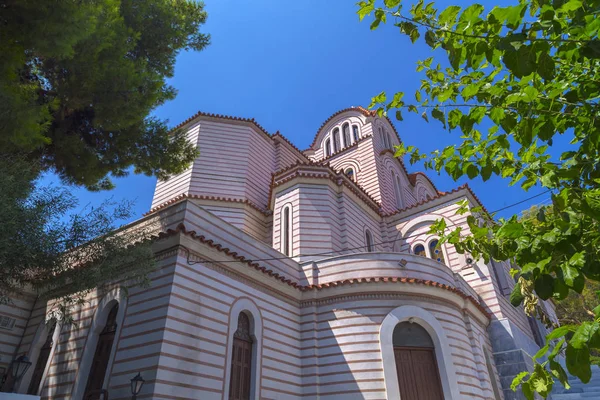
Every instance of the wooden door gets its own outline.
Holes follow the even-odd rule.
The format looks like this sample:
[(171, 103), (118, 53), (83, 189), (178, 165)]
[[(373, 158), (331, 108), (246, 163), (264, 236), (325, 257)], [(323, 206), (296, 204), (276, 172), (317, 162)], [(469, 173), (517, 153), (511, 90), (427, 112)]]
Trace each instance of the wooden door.
[(434, 349), (430, 348), (406, 347), (396, 347), (394, 350), (401, 400), (444, 400), (440, 378), (435, 357)]
[(229, 400), (250, 400), (250, 394), (251, 373), (252, 353), (252, 342), (238, 338), (234, 338), (232, 353), (231, 373), (230, 382), (230, 389)]

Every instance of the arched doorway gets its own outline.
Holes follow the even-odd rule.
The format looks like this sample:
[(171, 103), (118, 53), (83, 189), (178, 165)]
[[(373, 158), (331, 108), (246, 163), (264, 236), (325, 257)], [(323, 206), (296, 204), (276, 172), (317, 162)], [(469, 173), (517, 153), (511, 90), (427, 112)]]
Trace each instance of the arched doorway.
[(409, 322), (401, 322), (393, 329), (393, 341), (394, 355), (401, 399), (420, 400), (444, 400), (440, 376), (437, 364), (433, 340), (426, 330), (418, 324)]

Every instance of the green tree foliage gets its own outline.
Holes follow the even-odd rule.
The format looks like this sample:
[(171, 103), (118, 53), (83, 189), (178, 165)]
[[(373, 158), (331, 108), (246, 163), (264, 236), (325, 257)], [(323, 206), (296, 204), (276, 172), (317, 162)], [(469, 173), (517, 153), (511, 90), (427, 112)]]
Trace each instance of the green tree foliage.
[[(572, 292), (583, 293), (586, 282), (600, 281), (600, 47), (600, 0), (519, 0), (517, 5), (496, 7), (485, 13), (483, 5), (451, 6), (439, 11), (433, 3), (424, 4), (422, 0), (406, 8), (401, 0), (366, 0), (359, 3), (358, 17), (373, 16), (371, 29), (390, 21), (413, 42), (424, 41), (433, 51), (433, 56), (418, 63), (417, 70), (423, 74), (420, 87), (411, 100), (406, 100), (402, 92), (389, 96), (380, 92), (370, 104), (381, 114), (393, 112), (400, 121), (405, 111), (419, 113), (428, 121), (436, 121), (451, 131), (460, 130), (460, 143), (425, 155), (412, 146), (397, 148), (396, 156), (410, 155), (411, 162), (423, 161), (427, 168), (445, 172), (455, 179), (465, 176), (487, 180), (493, 175), (504, 177), (526, 190), (539, 186), (551, 193), (552, 209), (540, 209), (534, 219), (514, 217), (496, 220), (482, 211), (468, 218), (470, 232), (449, 229), (441, 221), (433, 228), (461, 252), (468, 251), (475, 256), (500, 260), (514, 259), (519, 266), (519, 282), (511, 298), (516, 305), (523, 303), (528, 314), (544, 318), (537, 304), (537, 298), (563, 300)], [(560, 353), (565, 356), (568, 371), (587, 383), (591, 377), (590, 352), (600, 348), (600, 307), (596, 307), (593, 318), (556, 328), (548, 337), (551, 345), (544, 347), (535, 357), (547, 356), (547, 361), (535, 364), (534, 371), (521, 373), (514, 382), (530, 400), (536, 392), (547, 397), (556, 378), (568, 386), (567, 375), (556, 359)], [(549, 155), (556, 135), (567, 135), (571, 140), (571, 148), (555, 159)]]
[(175, 96), (174, 88), (166, 84), (165, 79), (173, 75), (175, 58), (181, 50), (201, 50), (208, 44), (209, 36), (198, 31), (207, 18), (202, 3), (191, 0), (67, 0), (49, 1), (27, 0), (0, 0), (0, 152), (7, 153), (19, 152), (41, 161), (41, 168), (55, 170), (66, 182), (98, 189), (112, 187), (106, 175), (123, 176), (132, 165), (137, 173), (153, 174), (161, 178), (181, 172), (197, 156), (194, 147), (187, 143), (181, 131), (170, 134), (165, 122), (149, 116), (153, 109)]
[(0, 303), (8, 303), (12, 294), (25, 290), (32, 291), (44, 299), (51, 300), (55, 306), (51, 311), (55, 317), (63, 317), (67, 308), (83, 299), (88, 292), (105, 284), (107, 280), (114, 281), (123, 280), (135, 285), (148, 283), (147, 274), (154, 266), (154, 258), (149, 241), (145, 240), (146, 231), (116, 230), (118, 221), (131, 217), (131, 203), (117, 203), (109, 201), (96, 208), (88, 208), (78, 214), (72, 214), (77, 206), (77, 201), (66, 187), (40, 187), (35, 181), (39, 167), (29, 160), (17, 157), (0, 156), (0, 220), (2, 224), (2, 233), (0, 237)]

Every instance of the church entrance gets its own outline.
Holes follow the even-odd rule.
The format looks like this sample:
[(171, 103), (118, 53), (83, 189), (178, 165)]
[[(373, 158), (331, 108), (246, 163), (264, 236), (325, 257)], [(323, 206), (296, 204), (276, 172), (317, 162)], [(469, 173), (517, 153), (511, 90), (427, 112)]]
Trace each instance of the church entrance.
[(443, 400), (444, 398), (432, 339), (424, 328), (414, 323), (404, 322), (397, 325), (393, 333), (394, 353), (401, 399), (406, 400)]

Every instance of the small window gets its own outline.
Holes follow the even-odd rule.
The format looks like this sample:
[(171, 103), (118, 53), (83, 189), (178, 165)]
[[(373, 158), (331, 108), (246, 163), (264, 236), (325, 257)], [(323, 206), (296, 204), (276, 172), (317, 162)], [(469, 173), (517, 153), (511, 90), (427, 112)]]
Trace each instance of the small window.
[(331, 156), (331, 142), (329, 138), (325, 141), (325, 153), (327, 157)]
[(15, 324), (16, 320), (15, 318), (12, 318), (8, 316), (2, 315), (0, 315), (0, 328), (8, 330), (12, 330)]
[(355, 174), (353, 168), (347, 168), (344, 172), (347, 177), (354, 181), (355, 181)]
[(281, 231), (282, 253), (287, 256), (291, 256), (291, 250), (292, 242), (291, 237), (292, 239), (291, 207), (288, 205), (283, 208), (281, 214)]
[(442, 250), (440, 246), (438, 246), (439, 241), (436, 238), (429, 243), (429, 248), (431, 256), (431, 258), (441, 263), (445, 263), (445, 262)]
[(337, 128), (336, 127), (333, 131), (333, 152), (336, 153), (340, 150), (340, 146), (339, 129)]
[(357, 125), (353, 125), (352, 128), (353, 134), (353, 138), (354, 142), (357, 142), (359, 139), (359, 129)]
[(350, 139), (349, 124), (347, 123), (345, 123), (342, 128), (343, 142), (343, 146), (346, 147), (350, 145)]
[(367, 250), (368, 252), (372, 252), (374, 251), (373, 238), (371, 232), (368, 230), (367, 229), (365, 233), (366, 239), (366, 244)]
[(425, 249), (423, 245), (419, 244), (413, 248), (413, 253), (416, 255), (426, 257)]

